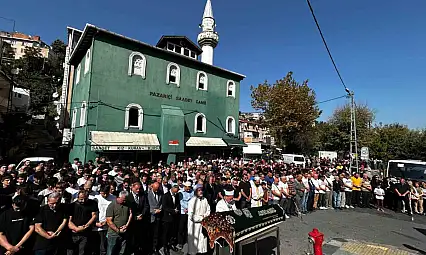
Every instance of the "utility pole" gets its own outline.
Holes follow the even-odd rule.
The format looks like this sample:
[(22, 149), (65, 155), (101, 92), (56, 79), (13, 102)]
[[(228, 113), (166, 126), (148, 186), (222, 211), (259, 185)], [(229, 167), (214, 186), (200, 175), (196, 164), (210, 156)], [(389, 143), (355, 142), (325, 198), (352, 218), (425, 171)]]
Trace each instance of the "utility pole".
[(356, 113), (356, 107), (354, 97), (354, 92), (349, 90), (350, 89), (346, 89), (346, 93), (347, 92), (351, 102), (350, 111), (351, 122), (350, 133), (350, 170), (352, 171), (353, 164), (353, 160), (352, 156), (354, 153), (355, 157), (355, 162), (356, 172), (359, 172), (358, 149), (357, 138)]

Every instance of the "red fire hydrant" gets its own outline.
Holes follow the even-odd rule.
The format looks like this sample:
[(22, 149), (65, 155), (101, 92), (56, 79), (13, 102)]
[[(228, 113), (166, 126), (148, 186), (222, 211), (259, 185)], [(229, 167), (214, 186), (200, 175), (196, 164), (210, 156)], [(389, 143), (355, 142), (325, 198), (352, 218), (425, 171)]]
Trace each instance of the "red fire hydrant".
[(313, 245), (313, 247), (314, 255), (323, 255), (322, 248), (323, 243), (324, 239), (324, 234), (320, 232), (319, 232), (317, 228), (315, 228), (310, 232), (308, 233), (309, 239), (309, 240)]

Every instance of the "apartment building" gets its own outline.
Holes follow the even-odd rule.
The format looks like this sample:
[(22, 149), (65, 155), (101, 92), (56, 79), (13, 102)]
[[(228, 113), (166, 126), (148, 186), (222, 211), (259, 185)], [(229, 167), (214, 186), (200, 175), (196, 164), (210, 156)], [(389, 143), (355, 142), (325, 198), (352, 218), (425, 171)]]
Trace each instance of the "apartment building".
[(14, 52), (15, 59), (19, 59), (25, 55), (25, 47), (35, 47), (40, 48), (42, 57), (45, 58), (49, 58), (51, 53), (50, 50), (50, 46), (41, 40), (40, 36), (33, 36), (18, 32), (10, 32), (0, 31), (0, 40), (10, 45)]

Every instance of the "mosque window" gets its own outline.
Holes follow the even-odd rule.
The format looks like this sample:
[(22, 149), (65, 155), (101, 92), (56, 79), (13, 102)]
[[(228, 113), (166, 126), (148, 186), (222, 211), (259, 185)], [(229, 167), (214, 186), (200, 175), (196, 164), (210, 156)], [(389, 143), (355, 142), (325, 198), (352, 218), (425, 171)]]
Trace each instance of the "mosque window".
[(129, 61), (128, 74), (130, 76), (134, 75), (137, 76), (141, 76), (144, 80), (146, 76), (146, 57), (142, 54), (138, 52), (132, 52), (129, 57)]
[(230, 134), (235, 134), (235, 120), (232, 116), (228, 116), (226, 120), (226, 132)]
[(125, 129), (134, 128), (138, 128), (136, 129), (142, 130), (143, 122), (143, 111), (142, 107), (138, 104), (130, 104), (126, 107), (125, 116)]
[(169, 84), (176, 84), (179, 88), (180, 82), (180, 69), (178, 65), (174, 63), (169, 63), (169, 64), (167, 67), (167, 72), (166, 83)]
[(197, 113), (195, 116), (195, 133), (206, 133), (206, 118), (204, 114), (202, 113)]
[(227, 86), (227, 97), (234, 97), (235, 99), (235, 83), (232, 81), (228, 81)]
[(201, 71), (200, 70), (197, 74), (197, 90), (207, 90), (208, 82), (208, 78), (206, 73)]

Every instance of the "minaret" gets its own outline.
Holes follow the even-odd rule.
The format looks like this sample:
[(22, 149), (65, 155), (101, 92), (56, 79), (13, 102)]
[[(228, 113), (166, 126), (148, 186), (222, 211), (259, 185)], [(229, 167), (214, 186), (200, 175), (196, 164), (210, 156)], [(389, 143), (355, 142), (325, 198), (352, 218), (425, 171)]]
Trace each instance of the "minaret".
[(203, 51), (201, 55), (201, 62), (213, 65), (213, 53), (214, 49), (217, 45), (219, 40), (219, 36), (215, 30), (216, 25), (212, 9), (211, 0), (207, 0), (204, 11), (202, 22), (199, 27), (203, 30), (199, 34), (197, 40)]

